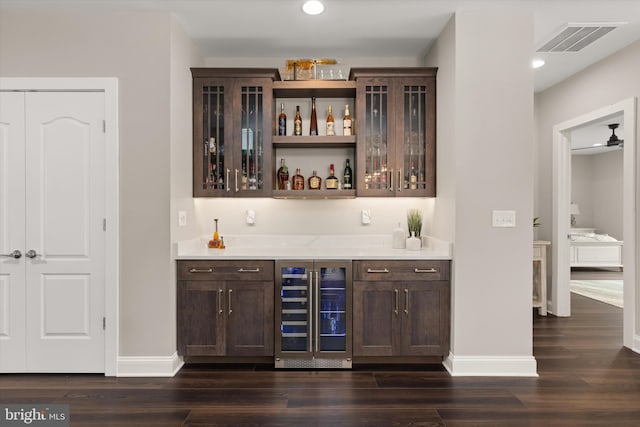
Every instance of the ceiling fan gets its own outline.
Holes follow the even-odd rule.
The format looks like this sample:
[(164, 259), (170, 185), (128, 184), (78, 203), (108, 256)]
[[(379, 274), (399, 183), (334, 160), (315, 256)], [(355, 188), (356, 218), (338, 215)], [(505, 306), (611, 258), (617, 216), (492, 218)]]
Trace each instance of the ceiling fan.
[(617, 147), (622, 148), (624, 141), (620, 139), (615, 133), (615, 131), (619, 126), (618, 122), (607, 126), (612, 130), (612, 134), (606, 142), (607, 143), (594, 143), (592, 146), (574, 148), (570, 151), (575, 151), (589, 149), (602, 148)]

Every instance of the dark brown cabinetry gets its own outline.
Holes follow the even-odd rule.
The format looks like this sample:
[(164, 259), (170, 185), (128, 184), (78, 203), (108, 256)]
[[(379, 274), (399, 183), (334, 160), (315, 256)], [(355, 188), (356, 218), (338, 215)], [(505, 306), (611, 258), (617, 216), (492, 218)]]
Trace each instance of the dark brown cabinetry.
[(358, 362), (358, 357), (421, 356), (445, 356), (449, 353), (450, 306), (449, 261), (353, 261), (354, 274), (353, 317), (354, 341), (353, 348), (354, 362)]
[(274, 267), (272, 261), (178, 261), (178, 352), (186, 358), (205, 356), (274, 356)]
[(277, 70), (267, 69), (196, 68), (192, 70), (193, 82), (193, 197), (211, 196), (218, 197), (263, 197), (271, 195), (272, 181), (272, 170), (271, 141), (273, 116), (272, 99), (272, 85), (277, 76)]
[(356, 113), (358, 141), (357, 150), (357, 176), (360, 183), (356, 196), (375, 196), (379, 197), (402, 196), (436, 197), (435, 177), (435, 156), (436, 68), (357, 68), (351, 70), (350, 78), (356, 82)]

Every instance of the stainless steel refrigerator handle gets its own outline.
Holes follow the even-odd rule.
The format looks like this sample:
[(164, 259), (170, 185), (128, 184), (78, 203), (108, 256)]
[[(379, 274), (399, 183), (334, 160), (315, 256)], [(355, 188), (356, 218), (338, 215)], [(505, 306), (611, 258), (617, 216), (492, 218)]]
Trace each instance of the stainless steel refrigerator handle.
[(408, 289), (404, 289), (405, 297), (405, 306), (404, 313), (408, 315), (409, 299), (409, 294)]
[(394, 311), (395, 315), (398, 315), (399, 311), (398, 305), (399, 307), (398, 294), (398, 289), (394, 289), (395, 299), (395, 307)]
[(319, 282), (319, 275), (318, 271), (315, 271), (315, 279), (316, 302), (315, 300), (316, 307), (315, 314), (318, 318), (315, 324), (315, 350), (317, 354), (319, 351), (319, 326), (320, 322), (319, 299), (320, 301), (319, 292), (320, 285)]
[(232, 291), (230, 288), (228, 291), (228, 315), (231, 315), (233, 311), (232, 308)]
[(218, 302), (218, 313), (220, 316), (223, 312), (222, 307), (223, 289), (219, 289)]
[(309, 353), (313, 353), (313, 309), (312, 311), (313, 303), (313, 278), (312, 273), (310, 270), (308, 273), (309, 286), (308, 301), (308, 308), (309, 330), (308, 334), (309, 346)]
[(8, 257), (17, 259), (21, 258), (22, 254), (20, 250), (15, 250), (8, 254), (0, 254), (0, 257)]

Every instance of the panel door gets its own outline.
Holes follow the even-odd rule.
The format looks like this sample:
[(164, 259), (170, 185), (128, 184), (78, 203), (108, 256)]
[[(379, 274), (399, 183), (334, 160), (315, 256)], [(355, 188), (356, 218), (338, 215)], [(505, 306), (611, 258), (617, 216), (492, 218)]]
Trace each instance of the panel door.
[(100, 92), (28, 92), (26, 96), (26, 249), (27, 351), (27, 368), (33, 372), (104, 372), (104, 266), (105, 242), (103, 224), (105, 208), (105, 182), (104, 94)]
[[(25, 259), (24, 255), (25, 241), (25, 182), (24, 107), (25, 94), (16, 92), (0, 92), (0, 255), (0, 328), (0, 372), (22, 372), (26, 370), (25, 305)], [(15, 251), (20, 251), (20, 259), (9, 255)]]
[(274, 356), (274, 286), (273, 281), (267, 282), (256, 281), (238, 282), (231, 281), (227, 283), (225, 312), (227, 316), (227, 355), (234, 356)]
[(224, 292), (224, 286), (223, 282), (199, 281), (180, 281), (179, 286), (178, 302), (180, 316), (178, 320), (178, 345), (181, 356), (221, 356), (226, 353), (224, 337), (225, 317), (226, 316), (223, 304)]
[(402, 343), (402, 355), (425, 356), (429, 355), (440, 356), (448, 356), (449, 346), (449, 287), (447, 282), (439, 281), (429, 281), (431, 282), (407, 283), (398, 284), (401, 291)]
[(354, 282), (353, 303), (353, 356), (395, 356), (400, 344), (399, 331), (400, 320), (399, 315), (399, 290), (392, 283), (370, 282)]

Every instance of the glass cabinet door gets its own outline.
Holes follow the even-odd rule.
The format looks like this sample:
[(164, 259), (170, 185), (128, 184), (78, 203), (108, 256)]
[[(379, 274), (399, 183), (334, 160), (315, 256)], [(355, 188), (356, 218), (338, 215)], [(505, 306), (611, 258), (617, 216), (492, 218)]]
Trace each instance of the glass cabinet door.
[(422, 82), (409, 82), (401, 84), (402, 108), (403, 112), (402, 119), (402, 159), (400, 163), (400, 172), (397, 177), (402, 180), (398, 184), (398, 191), (407, 191), (416, 195), (431, 195), (430, 191), (434, 186), (435, 173), (433, 169), (434, 164), (429, 155), (432, 151), (433, 139), (431, 134), (434, 124), (429, 121), (434, 116), (431, 111), (430, 98), (434, 96), (429, 86)]
[(311, 350), (309, 329), (311, 325), (310, 319), (309, 300), (309, 269), (305, 266), (293, 266), (291, 267), (280, 267), (277, 273), (280, 286), (280, 311), (277, 316), (280, 320), (280, 328), (279, 347), (279, 353), (305, 353)]
[(318, 293), (319, 315), (319, 351), (324, 352), (340, 351), (343, 352), (347, 350), (347, 290), (346, 269), (339, 267), (323, 267), (319, 269), (319, 289)]

